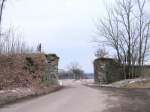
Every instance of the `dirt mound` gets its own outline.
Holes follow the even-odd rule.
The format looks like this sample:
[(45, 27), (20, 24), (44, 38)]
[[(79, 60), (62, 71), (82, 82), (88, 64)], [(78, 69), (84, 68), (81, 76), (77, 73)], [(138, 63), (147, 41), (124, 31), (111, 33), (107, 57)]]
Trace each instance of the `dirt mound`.
[(38, 86), (41, 84), (42, 78), (47, 68), (47, 60), (44, 54), (27, 54), (25, 55), (0, 55), (0, 89), (11, 88), (21, 87)]

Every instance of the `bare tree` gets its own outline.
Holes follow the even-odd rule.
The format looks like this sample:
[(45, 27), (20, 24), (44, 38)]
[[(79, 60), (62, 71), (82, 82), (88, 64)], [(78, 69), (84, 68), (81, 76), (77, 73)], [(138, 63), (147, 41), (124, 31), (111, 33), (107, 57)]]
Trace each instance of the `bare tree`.
[[(143, 65), (146, 57), (148, 53), (150, 36), (150, 19), (145, 11), (145, 6), (147, 2), (147, 0), (117, 0), (115, 8), (113, 8), (109, 10), (107, 10), (107, 18), (100, 20), (99, 24), (97, 25), (97, 29), (100, 34), (100, 35), (104, 37), (103, 43), (104, 43), (108, 46), (112, 47), (115, 51), (119, 62), (123, 65), (124, 70), (125, 78), (131, 78), (135, 76), (134, 71), (134, 66), (136, 65), (141, 66), (138, 68), (142, 68)], [(97, 42), (101, 42), (103, 40), (101, 40)]]
[(95, 53), (95, 56), (98, 58), (104, 58), (108, 56), (108, 53), (105, 48), (98, 48)]
[(1, 25), (3, 13), (3, 11), (5, 4), (6, 0), (0, 0), (0, 25)]
[(29, 53), (33, 52), (33, 48), (29, 47), (26, 43), (27, 42), (23, 41), (21, 35), (18, 35), (18, 33), (15, 33), (13, 29), (11, 28), (7, 31), (3, 32), (5, 31), (2, 32), (2, 19), (3, 13), (7, 0), (0, 0), (0, 54), (16, 54)]
[(2, 24), (1, 26), (2, 22), (3, 11), (6, 1), (6, 0), (0, 0), (0, 35), (2, 30)]
[(3, 34), (0, 39), (0, 54), (18, 54), (31, 53), (33, 52), (33, 48), (27, 45), (26, 42), (25, 42), (20, 34), (16, 33), (11, 29), (10, 29), (4, 33)]
[(84, 72), (81, 68), (81, 67), (78, 63), (74, 62), (75, 63), (71, 63), (68, 67), (68, 70), (69, 74), (74, 76), (74, 79), (78, 80), (76, 79), (81, 79), (83, 77), (84, 73)]

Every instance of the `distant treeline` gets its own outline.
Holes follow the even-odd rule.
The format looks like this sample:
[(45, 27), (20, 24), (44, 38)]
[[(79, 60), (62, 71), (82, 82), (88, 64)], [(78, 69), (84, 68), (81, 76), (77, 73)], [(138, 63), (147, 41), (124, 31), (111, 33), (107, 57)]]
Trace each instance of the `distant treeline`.
[(83, 73), (79, 74), (73, 73), (69, 71), (60, 70), (59, 73), (59, 79), (78, 79), (76, 80), (81, 79), (93, 79), (94, 78), (94, 74), (90, 73)]

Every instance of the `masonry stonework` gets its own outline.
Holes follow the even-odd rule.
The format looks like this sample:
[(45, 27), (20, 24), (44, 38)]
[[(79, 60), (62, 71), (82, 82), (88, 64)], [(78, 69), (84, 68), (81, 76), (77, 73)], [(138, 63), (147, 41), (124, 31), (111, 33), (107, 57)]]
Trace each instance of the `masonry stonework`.
[[(115, 60), (110, 58), (99, 58), (95, 60), (94, 63), (94, 75), (95, 83), (106, 84), (121, 80), (125, 79), (124, 78), (122, 71), (122, 67)], [(150, 77), (150, 65), (144, 65), (141, 71), (138, 70), (140, 70), (138, 66), (135, 66), (135, 77)]]
[(94, 77), (95, 76), (94, 78), (96, 83), (104, 84), (111, 83), (115, 81), (118, 81), (124, 78), (123, 77), (121, 74), (121, 68), (119, 64), (114, 60), (109, 58), (98, 58), (100, 59), (96, 59), (94, 62), (94, 75), (95, 73)]
[(58, 84), (58, 69), (59, 57), (55, 54), (49, 54), (47, 55), (46, 55), (48, 66), (48, 72), (47, 70), (48, 74), (48, 80), (52, 81), (53, 84)]

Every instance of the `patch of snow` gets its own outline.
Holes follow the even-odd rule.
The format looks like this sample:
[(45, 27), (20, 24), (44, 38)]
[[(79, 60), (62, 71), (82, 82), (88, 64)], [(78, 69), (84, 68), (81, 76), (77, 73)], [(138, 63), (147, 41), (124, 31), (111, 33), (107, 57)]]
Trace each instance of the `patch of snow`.
[(11, 90), (11, 92), (16, 93), (18, 91), (16, 90)]
[(117, 88), (124, 87), (129, 84), (132, 84), (137, 82), (141, 82), (149, 80), (150, 82), (150, 78), (139, 78), (135, 79), (128, 79), (116, 82), (115, 82), (111, 84), (104, 84), (99, 86), (106, 87), (116, 87)]
[(5, 92), (6, 91), (2, 90), (1, 89), (0, 94), (5, 93)]
[(63, 83), (60, 79), (59, 81), (59, 85), (62, 86), (63, 86)]
[(61, 83), (63, 86), (76, 85), (89, 84), (93, 84), (94, 83), (94, 79), (83, 79), (79, 80), (69, 79), (65, 79), (58, 82), (62, 82)]

